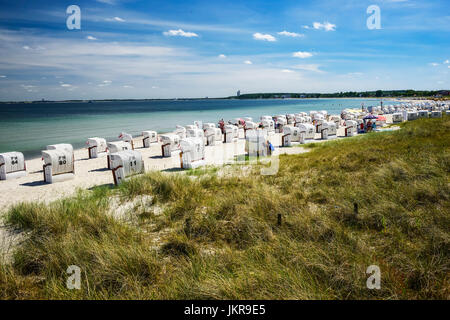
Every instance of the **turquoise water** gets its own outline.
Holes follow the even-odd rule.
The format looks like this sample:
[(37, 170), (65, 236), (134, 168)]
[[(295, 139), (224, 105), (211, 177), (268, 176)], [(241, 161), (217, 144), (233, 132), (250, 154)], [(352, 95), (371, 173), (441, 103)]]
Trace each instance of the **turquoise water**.
[[(142, 130), (155, 130), (159, 132), (173, 131), (176, 125), (183, 125), (192, 124), (194, 120), (217, 123), (221, 118), (228, 120), (233, 118), (250, 116), (256, 120), (262, 115), (274, 115), (291, 113), (306, 112), (313, 110), (326, 110), (330, 113), (338, 115), (343, 108), (359, 108), (363, 102), (365, 106), (374, 106), (379, 105), (379, 100), (371, 99), (307, 99), (251, 100), (210, 100), (144, 101), (126, 101), (79, 103), (52, 103), (0, 104), (0, 152), (17, 151), (23, 152), (27, 158), (39, 156), (41, 151), (47, 144), (64, 143), (71, 143), (76, 148), (83, 147), (87, 138), (96, 136), (105, 138), (109, 141), (116, 140), (121, 131), (140, 136)], [(391, 104), (388, 100), (385, 105)]]

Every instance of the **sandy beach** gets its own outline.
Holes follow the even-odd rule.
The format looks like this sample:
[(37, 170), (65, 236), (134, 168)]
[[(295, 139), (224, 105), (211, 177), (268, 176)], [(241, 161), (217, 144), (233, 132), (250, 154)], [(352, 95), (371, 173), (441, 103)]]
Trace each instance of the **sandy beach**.
[[(74, 194), (78, 188), (87, 189), (95, 186), (106, 185), (113, 185), (113, 175), (107, 168), (107, 161), (105, 157), (89, 159), (87, 148), (74, 150), (75, 162), (75, 179), (51, 184), (44, 183), (43, 178), (42, 158), (36, 158), (26, 161), (27, 169), (27, 176), (17, 179), (0, 181), (0, 211), (5, 211), (12, 205), (25, 201), (39, 201), (47, 203)], [(161, 156), (161, 143), (154, 144), (149, 148), (143, 148), (142, 137), (134, 137), (135, 149), (142, 153), (146, 172), (154, 170), (155, 171), (174, 172), (181, 171), (179, 154), (177, 153), (165, 158)], [(218, 145), (205, 147), (205, 160), (207, 165), (219, 166), (233, 163), (236, 155), (245, 155), (245, 142), (242, 131), (239, 140), (233, 143), (219, 143)], [(282, 134), (276, 133), (268, 137), (276, 149), (277, 154), (296, 154), (308, 151), (300, 146), (280, 148)], [(344, 127), (341, 126), (337, 131), (337, 139), (344, 138)], [(306, 140), (310, 142), (322, 142), (330, 140), (320, 140), (320, 134), (316, 133), (314, 140)]]
[[(17, 179), (0, 181), (0, 208), (4, 211), (12, 205), (22, 201), (38, 201), (49, 202), (73, 194), (77, 188), (81, 188), (86, 189), (95, 186), (113, 184), (113, 176), (110, 170), (107, 169), (107, 161), (106, 157), (102, 157), (93, 159), (89, 159), (87, 149), (78, 149), (74, 151), (75, 161), (75, 178), (71, 180), (50, 184), (43, 182), (43, 163), (41, 158), (36, 158), (26, 161), (27, 169), (27, 176)], [(146, 172), (153, 170), (170, 172), (175, 171), (180, 167), (180, 158), (178, 153), (172, 155), (172, 157), (161, 157), (161, 143), (154, 144), (149, 148), (143, 148), (142, 137), (134, 137), (135, 150), (141, 152), (144, 160)], [(235, 155), (244, 154), (245, 144), (245, 139), (240, 139), (234, 143), (220, 143), (215, 146), (205, 146), (205, 160), (208, 165), (221, 165), (225, 163), (231, 163)], [(270, 139), (275, 146), (280, 146), (280, 134), (274, 134)]]

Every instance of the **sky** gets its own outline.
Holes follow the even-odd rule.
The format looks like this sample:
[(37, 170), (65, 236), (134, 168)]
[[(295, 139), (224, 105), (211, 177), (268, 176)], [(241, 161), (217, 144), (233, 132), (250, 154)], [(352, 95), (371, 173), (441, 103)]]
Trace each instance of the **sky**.
[[(327, 92), (404, 89), (427, 90), (450, 89), (450, 0), (389, 0), (263, 1), (204, 0), (190, 1), (158, 0), (36, 1), (23, 0), (6, 1), (0, 0), (0, 101), (87, 99), (224, 97), (235, 95), (238, 89), (241, 93), (264, 92)], [(80, 29), (73, 28), (72, 10), (66, 11), (71, 4), (80, 7)], [(372, 12), (367, 9), (374, 5), (379, 8), (380, 28), (373, 28)]]

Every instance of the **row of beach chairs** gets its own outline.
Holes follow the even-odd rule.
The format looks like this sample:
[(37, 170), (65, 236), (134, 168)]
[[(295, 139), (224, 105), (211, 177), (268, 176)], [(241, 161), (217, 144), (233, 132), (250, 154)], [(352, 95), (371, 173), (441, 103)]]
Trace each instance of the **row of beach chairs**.
[[(241, 138), (246, 139), (246, 151), (248, 155), (268, 155), (267, 148), (268, 136), (277, 133), (281, 133), (281, 147), (289, 147), (296, 143), (304, 143), (308, 140), (314, 139), (316, 134), (320, 134), (320, 139), (328, 139), (336, 137), (338, 128), (344, 125), (346, 138), (356, 135), (360, 119), (351, 120), (342, 118), (338, 116), (328, 115), (326, 111), (312, 111), (308, 114), (304, 112), (293, 114), (273, 116), (262, 116), (259, 123), (255, 123), (251, 117), (231, 119), (228, 124), (220, 123), (218, 128), (214, 123), (204, 123), (196, 120), (193, 125), (177, 126), (174, 132), (158, 135), (157, 131), (142, 131), (142, 148), (149, 148), (154, 145), (161, 144), (161, 157), (170, 157), (176, 153), (180, 158), (180, 167), (184, 169), (196, 168), (205, 165), (205, 146), (212, 146), (222, 143), (232, 143)], [(106, 157), (106, 167), (112, 171), (114, 183), (119, 184), (128, 177), (145, 171), (144, 161), (140, 152), (135, 149), (133, 137), (129, 133), (121, 132), (118, 141), (107, 142), (104, 138), (94, 137), (88, 139), (86, 143), (89, 159)], [(42, 152), (43, 168), (43, 178), (46, 183), (53, 183), (75, 178), (75, 162), (73, 146), (69, 144), (48, 145)], [(22, 177), (26, 175), (26, 163), (22, 152), (9, 152), (0, 154), (0, 180), (8, 180)], [(442, 111), (413, 110), (405, 109), (402, 113), (398, 112), (393, 114), (393, 122), (413, 120), (427, 116), (434, 117), (442, 116)], [(401, 114), (401, 118), (395, 114)]]

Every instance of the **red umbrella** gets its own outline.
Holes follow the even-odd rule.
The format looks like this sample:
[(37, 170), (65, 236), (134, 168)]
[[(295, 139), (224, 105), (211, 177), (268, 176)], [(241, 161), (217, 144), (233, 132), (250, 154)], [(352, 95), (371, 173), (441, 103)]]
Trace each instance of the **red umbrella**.
[(383, 116), (379, 116), (378, 115), (377, 120), (382, 121), (386, 121), (386, 117)]

